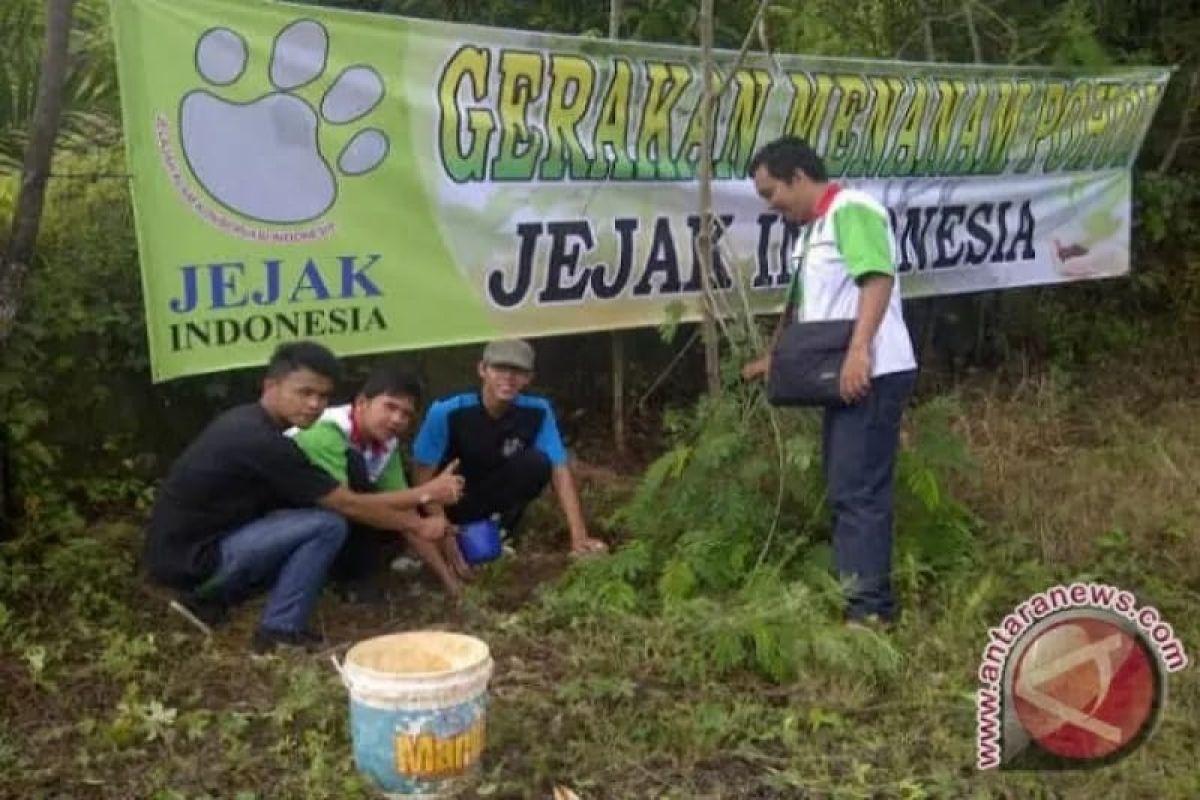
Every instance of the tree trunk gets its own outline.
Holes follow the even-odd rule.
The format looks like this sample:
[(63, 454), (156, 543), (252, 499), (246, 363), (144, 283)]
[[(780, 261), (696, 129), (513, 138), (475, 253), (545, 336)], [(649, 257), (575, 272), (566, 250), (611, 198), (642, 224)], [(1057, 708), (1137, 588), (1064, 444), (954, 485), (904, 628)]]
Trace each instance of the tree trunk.
[(699, 27), (702, 56), (703, 91), (700, 106), (703, 133), (699, 160), (700, 228), (697, 245), (700, 265), (703, 302), (702, 330), (705, 352), (705, 360), (708, 389), (712, 395), (720, 392), (719, 343), (711, 300), (713, 296), (712, 277), (713, 249), (712, 230), (713, 218), (712, 195), (712, 166), (715, 131), (713, 108), (714, 99), (713, 72), (713, 0), (701, 0)]
[[(612, 419), (614, 446), (618, 455), (624, 456), (627, 452), (625, 396), (626, 360), (624, 350), (624, 332), (618, 330), (611, 333), (612, 401)], [(613, 40), (619, 38), (621, 14), (623, 4), (622, 0), (610, 0), (610, 10), (608, 36)]]
[(68, 62), (68, 48), (74, 0), (46, 0), (47, 19), (45, 52), (43, 56), (35, 105), (23, 166), (21, 184), (14, 211), (9, 241), (0, 264), (0, 344), (6, 340), (18, 312), (24, 278), (34, 253), (54, 147), (63, 110), (63, 92)]

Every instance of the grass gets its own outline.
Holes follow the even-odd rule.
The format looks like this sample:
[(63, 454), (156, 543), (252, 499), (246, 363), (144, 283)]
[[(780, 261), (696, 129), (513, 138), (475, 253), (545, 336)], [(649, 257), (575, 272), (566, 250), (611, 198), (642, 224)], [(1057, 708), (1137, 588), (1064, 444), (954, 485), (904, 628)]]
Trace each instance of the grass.
[[(325, 599), (319, 619), (336, 641), (347, 642), (389, 629), (442, 625), (478, 635), (489, 641), (496, 659), (485, 761), (477, 793), (485, 797), (545, 797), (555, 785), (569, 786), (583, 798), (733, 798), (1192, 797), (1200, 795), (1192, 750), (1200, 732), (1200, 689), (1194, 668), (1171, 676), (1165, 719), (1154, 738), (1121, 763), (1098, 771), (1059, 773), (978, 773), (974, 765), (975, 677), (988, 628), (1028, 595), (1064, 580), (1092, 578), (1125, 587), (1163, 611), (1195, 661), (1200, 625), (1192, 611), (1200, 597), (1200, 546), (1190, 525), (1200, 510), (1191, 476), (1200, 474), (1200, 404), (1183, 385), (1118, 381), (1103, 372), (1071, 383), (1058, 374), (959, 387), (955, 423), (976, 467), (950, 487), (982, 520), (974, 565), (933, 581), (902, 580), (905, 614), (897, 630), (885, 637), (818, 622), (812, 642), (828, 651), (794, 680), (771, 681), (756, 673), (708, 671), (697, 621), (678, 614), (566, 614), (554, 603), (553, 586), (569, 562), (549, 546), (562, 544), (546, 507), (533, 516), (543, 527), (532, 553), (492, 568), (459, 611), (449, 610), (425, 580), (407, 599), (367, 614)], [(68, 537), (49, 532), (6, 551), (0, 563), (0, 709), (0, 796), (96, 798), (348, 798), (372, 796), (350, 762), (345, 693), (325, 657), (249, 658), (244, 647), (255, 616), (249, 609), (211, 641), (202, 640), (164, 612), (161, 598), (138, 584), (130, 567), (137, 529), (120, 522), (90, 527)], [(593, 470), (583, 490), (592, 514), (611, 507), (631, 489), (623, 475)]]

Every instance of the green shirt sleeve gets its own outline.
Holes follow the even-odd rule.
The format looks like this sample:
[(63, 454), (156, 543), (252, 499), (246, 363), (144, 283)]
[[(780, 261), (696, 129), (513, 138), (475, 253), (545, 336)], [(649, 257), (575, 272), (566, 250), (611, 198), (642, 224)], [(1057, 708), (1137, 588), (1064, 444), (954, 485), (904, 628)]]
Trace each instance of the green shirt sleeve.
[(378, 491), (388, 491), (401, 490), (409, 488), (400, 457), (398, 447), (391, 455), (380, 474), (375, 484)]
[(895, 268), (892, 261), (887, 218), (861, 203), (850, 202), (838, 209), (833, 215), (834, 235), (838, 250), (851, 276), (857, 280), (874, 273), (894, 276)]
[(312, 463), (322, 468), (343, 485), (348, 484), (346, 457), (347, 440), (340, 428), (332, 422), (319, 422), (295, 434), (295, 441)]

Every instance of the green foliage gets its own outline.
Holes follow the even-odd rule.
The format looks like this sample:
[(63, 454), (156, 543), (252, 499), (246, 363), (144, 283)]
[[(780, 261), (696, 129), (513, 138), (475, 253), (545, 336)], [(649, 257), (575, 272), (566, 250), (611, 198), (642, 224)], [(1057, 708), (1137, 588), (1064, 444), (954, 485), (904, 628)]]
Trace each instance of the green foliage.
[[(900, 797), (1027, 796), (1070, 793), (1181, 797), (1200, 793), (1188, 755), (1197, 707), (1195, 678), (1173, 678), (1163, 731), (1114, 773), (965, 777), (973, 715), (969, 692), (985, 630), (1026, 594), (1073, 575), (1143, 588), (1191, 643), (1194, 563), (1187, 508), (1136, 483), (1167, 484), (1181, 449), (1164, 450), (1139, 427), (1114, 430), (1142, 459), (1128, 462), (1129, 504), (1162, 512), (1081, 526), (1080, 499), (1066, 511), (1026, 486), (1012, 505), (1036, 510), (1037, 532), (1005, 508), (986, 537), (954, 490), (973, 468), (953, 427), (965, 417), (947, 399), (921, 403), (909, 412), (897, 483), (897, 572), (908, 616), (893, 636), (848, 632), (836, 623), (840, 592), (830, 575), (816, 420), (810, 414), (779, 414), (777, 431), (757, 396), (737, 393), (669, 415), (665, 450), (612, 521), (631, 537), (611, 558), (584, 561), (533, 611), (472, 619), (498, 656), (483, 796), (528, 797), (566, 780), (587, 797), (895, 796)], [(214, 376), (151, 389), (126, 181), (54, 178), (40, 248), (17, 329), (0, 354), (0, 415), (12, 436), (26, 524), (24, 539), (0, 547), (0, 664), (6, 681), (0, 730), (0, 781), (17, 796), (100, 795), (159, 798), (370, 797), (350, 762), (344, 691), (321, 662), (248, 659), (228, 642), (203, 644), (167, 624), (132, 574), (137, 529), (96, 525), (97, 517), (140, 515), (149, 500), (148, 478), (214, 408), (238, 396), (243, 376)], [(1121, 281), (1004, 293), (1003, 310), (978, 338), (1009, 343), (1005, 354), (1055, 363), (1057, 377), (1103, 356), (1129, 357), (1148, 342), (1188, 343), (1200, 323), (1195, 129), (1166, 174), (1140, 173), (1135, 188), (1134, 275)], [(1177, 134), (1200, 23), (1179, 7), (1062, 0), (1040, 5), (1002, 0), (971, 4), (985, 62), (1079, 65), (1150, 63), (1182, 65), (1148, 139), (1144, 164), (1155, 168)], [(769, 43), (777, 52), (972, 61), (964, 4), (949, 0), (813, 0), (798, 11), (774, 2), (768, 16)], [(115, 85), (103, 0), (79, 0), (65, 135), (55, 174), (124, 174), (115, 147)], [(605, 36), (608, 5), (548, 0), (337, 0), (336, 5), (520, 28)], [(11, 171), (24, 143), (42, 34), (38, 2), (17, 0), (0, 9), (0, 172)], [(625, 0), (622, 37), (693, 44), (696, 3), (679, 0)], [(738, 46), (758, 0), (718, 3), (718, 46)], [(1039, 557), (1035, 536), (1050, 544), (1095, 538), (1094, 555), (1082, 566)], [(1045, 401), (1072, 422), (1081, 399), (1073, 389)], [(0, 183), (0, 222), (8, 220), (16, 183)], [(1078, 453), (1064, 446), (1059, 471), (1081, 469)], [(1011, 467), (1031, 459), (1015, 446), (999, 455)], [(1099, 455), (1089, 469), (1100, 470), (1117, 456)], [(661, 332), (673, 336), (678, 315)]]
[[(67, 786), (108, 785), (120, 796), (189, 798), (246, 796), (250, 785), (263, 797), (368, 798), (370, 790), (353, 768), (348, 738), (345, 690), (325, 661), (249, 660), (243, 651), (224, 652), (162, 623), (172, 621), (161, 599), (149, 603), (128, 562), (140, 535), (130, 526), (43, 529), (40, 533), (0, 545), (0, 663), (5, 667), (6, 696), (0, 703), (7, 724), (0, 734), (0, 782), (23, 796), (55, 795)], [(25, 734), (10, 743), (7, 736), (10, 719)], [(47, 715), (29, 732), (30, 713)]]
[(980, 522), (967, 506), (946, 494), (944, 487), (949, 478), (960, 478), (975, 468), (963, 440), (954, 434), (952, 424), (962, 411), (951, 398), (943, 396), (920, 405), (913, 410), (911, 427), (913, 434), (910, 446), (900, 451), (897, 468), (899, 487), (896, 500), (897, 559), (908, 568), (910, 577), (917, 574), (931, 581), (940, 575), (964, 567), (974, 553), (974, 536)]
[[(57, 143), (60, 148), (79, 151), (116, 143), (119, 137), (116, 78), (107, 6), (103, 0), (80, 0), (75, 3), (68, 69), (64, 91), (64, 111), (61, 130)], [(0, 176), (19, 172), (35, 102), (44, 38), (44, 3), (33, 0), (7, 0), (0, 10)]]
[[(840, 590), (828, 575), (828, 537), (816, 418), (812, 413), (778, 414), (766, 407), (758, 389), (729, 390), (723, 396), (703, 398), (692, 413), (670, 413), (666, 421), (670, 446), (646, 471), (628, 503), (615, 512), (611, 523), (632, 532), (633, 539), (609, 558), (585, 562), (574, 568), (562, 586), (545, 600), (548, 611), (560, 620), (615, 616), (628, 625), (629, 614), (642, 615), (664, 629), (654, 640), (681, 643), (673, 659), (689, 677), (753, 668), (774, 680), (786, 680), (802, 668), (857, 671), (865, 676), (885, 674), (897, 664), (886, 648), (870, 660), (831, 629), (839, 618)], [(918, 407), (910, 422), (915, 434), (899, 459), (897, 488), (898, 560), (904, 567), (904, 589), (918, 593), (935, 578), (960, 570), (971, 561), (976, 520), (966, 507), (946, 494), (945, 477), (971, 469), (964, 446), (950, 428), (958, 410), (952, 402), (940, 399)]]
[[(123, 513), (145, 509), (150, 499), (146, 480), (153, 462), (146, 457), (160, 444), (172, 443), (162, 395), (149, 390), (148, 354), (130, 202), (126, 183), (112, 180), (75, 179), (51, 183), (36, 261), (28, 276), (19, 315), (0, 357), (0, 413), (10, 438), (13, 467), (28, 527), (46, 523), (45, 516), (70, 513), (72, 504), (91, 514)], [(58, 168), (65, 173), (121, 173), (124, 169), (120, 153), (109, 149), (84, 156), (58, 155)]]

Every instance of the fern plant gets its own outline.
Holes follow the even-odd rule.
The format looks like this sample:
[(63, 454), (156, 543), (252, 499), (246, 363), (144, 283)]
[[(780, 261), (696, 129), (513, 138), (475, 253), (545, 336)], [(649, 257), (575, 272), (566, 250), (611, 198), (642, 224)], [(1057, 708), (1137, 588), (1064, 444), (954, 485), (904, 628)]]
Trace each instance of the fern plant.
[[(609, 521), (633, 534), (610, 558), (583, 562), (572, 569), (545, 603), (552, 616), (575, 621), (621, 617), (622, 626), (643, 626), (683, 671), (702, 675), (749, 668), (773, 680), (785, 680), (802, 668), (823, 668), (876, 676), (896, 667), (896, 654), (884, 645), (849, 644), (839, 623), (842, 589), (829, 570), (830, 528), (820, 454), (819, 414), (804, 411), (780, 414), (767, 406), (760, 388), (731, 383), (723, 395), (703, 397), (693, 409), (668, 414), (664, 422), (669, 447), (647, 470), (628, 502)], [(975, 517), (946, 490), (946, 478), (971, 468), (964, 443), (952, 431), (957, 408), (951, 400), (937, 399), (918, 406), (908, 415), (906, 441), (898, 459), (896, 484), (897, 582), (904, 593), (915, 594), (934, 578), (958, 571), (970, 562)]]

